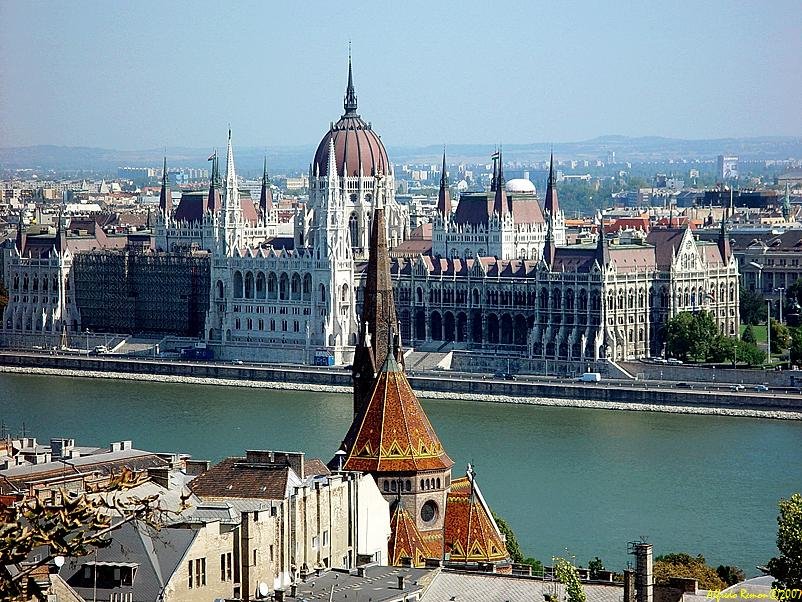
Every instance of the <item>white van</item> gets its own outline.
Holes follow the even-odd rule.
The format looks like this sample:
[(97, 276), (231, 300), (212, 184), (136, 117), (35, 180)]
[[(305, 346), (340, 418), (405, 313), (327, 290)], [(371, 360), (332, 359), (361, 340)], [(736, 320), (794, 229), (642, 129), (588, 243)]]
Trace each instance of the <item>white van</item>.
[(601, 382), (601, 374), (597, 372), (588, 372), (583, 374), (579, 377), (579, 381), (584, 382)]

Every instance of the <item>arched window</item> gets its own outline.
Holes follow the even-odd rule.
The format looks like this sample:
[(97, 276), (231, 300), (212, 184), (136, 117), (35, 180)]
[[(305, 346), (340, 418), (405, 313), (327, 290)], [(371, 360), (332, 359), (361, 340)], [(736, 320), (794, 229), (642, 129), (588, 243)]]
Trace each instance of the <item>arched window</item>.
[(345, 303), (346, 302), (348, 302), (349, 298), (348, 299), (349, 288), (347, 284), (343, 284), (341, 290), (341, 301)]
[(223, 299), (224, 293), (224, 286), (222, 280), (218, 280), (216, 284), (216, 295), (217, 299)]
[(238, 269), (234, 274), (234, 298), (243, 298), (243, 277), (241, 272)]
[(267, 295), (268, 299), (276, 299), (278, 291), (278, 283), (276, 275), (274, 272), (269, 272), (267, 280)]
[(252, 272), (248, 271), (245, 276), (245, 293), (244, 297), (247, 299), (254, 299), (254, 278)]
[(301, 300), (301, 279), (299, 273), (293, 273), (291, 281), (291, 298), (294, 300)]
[(279, 280), (279, 300), (285, 300), (289, 299), (289, 277), (286, 273), (282, 273)]
[(311, 273), (305, 273), (303, 280), (303, 299), (307, 301), (311, 299), (312, 281)]
[(265, 299), (266, 293), (266, 282), (264, 273), (260, 271), (257, 273), (256, 282), (256, 299)]
[(352, 247), (357, 247), (361, 246), (359, 235), (359, 228), (358, 217), (355, 212), (350, 215), (349, 220), (349, 231), (351, 243)]

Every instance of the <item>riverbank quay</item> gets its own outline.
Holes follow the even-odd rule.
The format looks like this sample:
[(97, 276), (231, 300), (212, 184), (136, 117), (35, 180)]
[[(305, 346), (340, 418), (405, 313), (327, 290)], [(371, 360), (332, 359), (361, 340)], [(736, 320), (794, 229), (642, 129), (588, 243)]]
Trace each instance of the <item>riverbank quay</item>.
[[(410, 382), (421, 398), (544, 405), (551, 406), (679, 413), (712, 414), (802, 420), (802, 395), (797, 393), (714, 390), (694, 389), (679, 389), (667, 382), (623, 382), (579, 383), (575, 381), (533, 380), (504, 380), (463, 373), (456, 374), (443, 371), (410, 375)], [(339, 368), (183, 361), (105, 356), (54, 355), (38, 353), (1, 352), (0, 357), (0, 372), (61, 376), (183, 383), (345, 393), (352, 392), (350, 371)]]

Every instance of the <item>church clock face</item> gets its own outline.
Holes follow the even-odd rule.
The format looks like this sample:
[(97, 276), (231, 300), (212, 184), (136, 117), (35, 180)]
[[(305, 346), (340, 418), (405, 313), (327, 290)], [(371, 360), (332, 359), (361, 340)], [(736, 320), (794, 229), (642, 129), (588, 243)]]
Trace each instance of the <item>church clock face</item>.
[(436, 503), (432, 500), (428, 500), (421, 508), (421, 519), (426, 523), (430, 523), (434, 521), (437, 517), (437, 512), (438, 508)]

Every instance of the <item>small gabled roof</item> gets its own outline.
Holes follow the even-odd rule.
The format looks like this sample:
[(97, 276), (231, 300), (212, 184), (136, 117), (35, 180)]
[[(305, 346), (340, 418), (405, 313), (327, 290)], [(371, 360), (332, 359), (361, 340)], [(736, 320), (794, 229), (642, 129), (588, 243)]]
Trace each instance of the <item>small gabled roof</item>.
[(431, 555), (430, 551), (417, 527), (414, 519), (406, 509), (401, 501), (399, 500), (391, 517), (391, 535), (388, 543), (389, 553), (389, 564), (393, 566), (400, 566), (404, 557), (410, 558), (413, 567), (425, 567), (425, 559)]
[(444, 525), (446, 542), (450, 545), (451, 562), (502, 562), (508, 560), (508, 553), (499, 529), (495, 522), (474, 478), (468, 475), (452, 480), (448, 495)]

